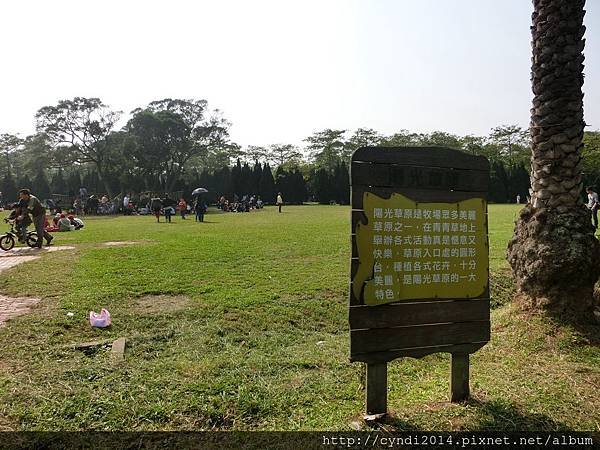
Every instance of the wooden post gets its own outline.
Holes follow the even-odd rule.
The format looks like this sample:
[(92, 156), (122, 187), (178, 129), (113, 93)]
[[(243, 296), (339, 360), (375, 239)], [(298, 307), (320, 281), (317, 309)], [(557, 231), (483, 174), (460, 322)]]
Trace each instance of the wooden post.
[(366, 412), (367, 416), (385, 415), (387, 412), (387, 362), (373, 364), (367, 362), (366, 373)]
[(469, 380), (469, 353), (451, 353), (451, 402), (460, 402), (468, 399), (470, 395)]

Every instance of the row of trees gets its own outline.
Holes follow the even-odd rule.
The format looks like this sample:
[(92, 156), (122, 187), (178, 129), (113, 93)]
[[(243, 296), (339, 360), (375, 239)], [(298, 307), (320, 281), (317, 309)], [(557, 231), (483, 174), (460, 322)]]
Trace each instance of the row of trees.
[[(362, 146), (444, 146), (487, 157), (492, 165), (490, 200), (497, 202), (513, 201), (518, 193), (524, 199), (529, 190), (529, 140), (527, 132), (516, 125), (495, 127), (488, 136), (459, 136), (444, 132), (416, 133), (403, 130), (388, 136), (364, 127), (354, 131), (328, 129), (316, 132), (304, 140), (305, 147), (288, 144), (242, 147), (229, 139), (230, 124), (218, 110), (209, 110), (206, 100), (162, 99), (132, 111), (129, 119), (120, 130), (116, 126), (123, 113), (112, 110), (99, 99), (79, 97), (41, 108), (36, 114), (36, 134), (23, 138), (9, 134), (0, 135), (0, 189), (8, 195), (21, 186), (29, 186), (42, 196), (53, 194), (75, 195), (81, 186), (87, 187), (88, 191), (112, 196), (125, 191), (189, 191), (198, 186), (206, 187), (216, 194), (229, 196), (251, 194), (258, 194), (267, 202), (272, 202), (280, 190), (288, 202), (299, 203), (305, 201), (349, 203), (349, 162), (352, 152)], [(592, 184), (600, 181), (600, 140), (598, 132), (588, 132), (585, 136), (584, 165), (586, 182)]]

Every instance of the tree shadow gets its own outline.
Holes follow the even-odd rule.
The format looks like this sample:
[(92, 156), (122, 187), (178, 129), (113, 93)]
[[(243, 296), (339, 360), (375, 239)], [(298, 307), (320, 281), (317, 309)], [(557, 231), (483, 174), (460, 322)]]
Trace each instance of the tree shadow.
[(571, 429), (566, 425), (553, 419), (546, 415), (537, 413), (525, 413), (513, 404), (507, 401), (498, 400), (486, 401), (471, 399), (465, 404), (476, 408), (478, 420), (474, 425), (469, 427), (470, 430), (489, 431), (556, 431), (567, 431)]
[(587, 345), (595, 347), (600, 347), (600, 324), (594, 323), (585, 323), (563, 320), (559, 317), (553, 316), (552, 319), (558, 326), (565, 327), (571, 327), (577, 334), (579, 338), (577, 344), (580, 345)]

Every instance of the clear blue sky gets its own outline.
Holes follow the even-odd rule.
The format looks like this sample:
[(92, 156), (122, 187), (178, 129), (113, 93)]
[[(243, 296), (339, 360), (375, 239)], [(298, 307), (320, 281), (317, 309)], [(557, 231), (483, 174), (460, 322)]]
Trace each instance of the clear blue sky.
[[(524, 0), (297, 0), (126, 1), (108, 0), (100, 1), (27, 1), (0, 3), (0, 35), (3, 57), (2, 82), (0, 86), (0, 132), (27, 134), (33, 132), (33, 115), (38, 108), (72, 96), (97, 96), (116, 109), (127, 111), (165, 97), (204, 98), (233, 122), (232, 139), (243, 145), (266, 145), (277, 142), (301, 144), (302, 139), (318, 129), (371, 127), (387, 134), (403, 129), (421, 132), (441, 130), (459, 134), (487, 134), (492, 127), (502, 124), (528, 125), (530, 102), (530, 40), (531, 2)], [(591, 130), (600, 127), (600, 0), (587, 0), (585, 116)]]

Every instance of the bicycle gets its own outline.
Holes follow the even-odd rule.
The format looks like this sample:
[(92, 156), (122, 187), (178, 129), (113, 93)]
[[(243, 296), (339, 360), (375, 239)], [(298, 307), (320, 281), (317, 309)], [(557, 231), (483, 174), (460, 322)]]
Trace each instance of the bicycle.
[[(11, 250), (15, 246), (15, 242), (19, 240), (19, 236), (14, 227), (15, 220), (11, 220), (6, 218), (5, 217), (4, 222), (10, 224), (10, 230), (0, 237), (0, 248), (5, 251)], [(38, 238), (36, 231), (27, 231), (25, 238), (25, 243), (30, 247), (36, 247)]]

